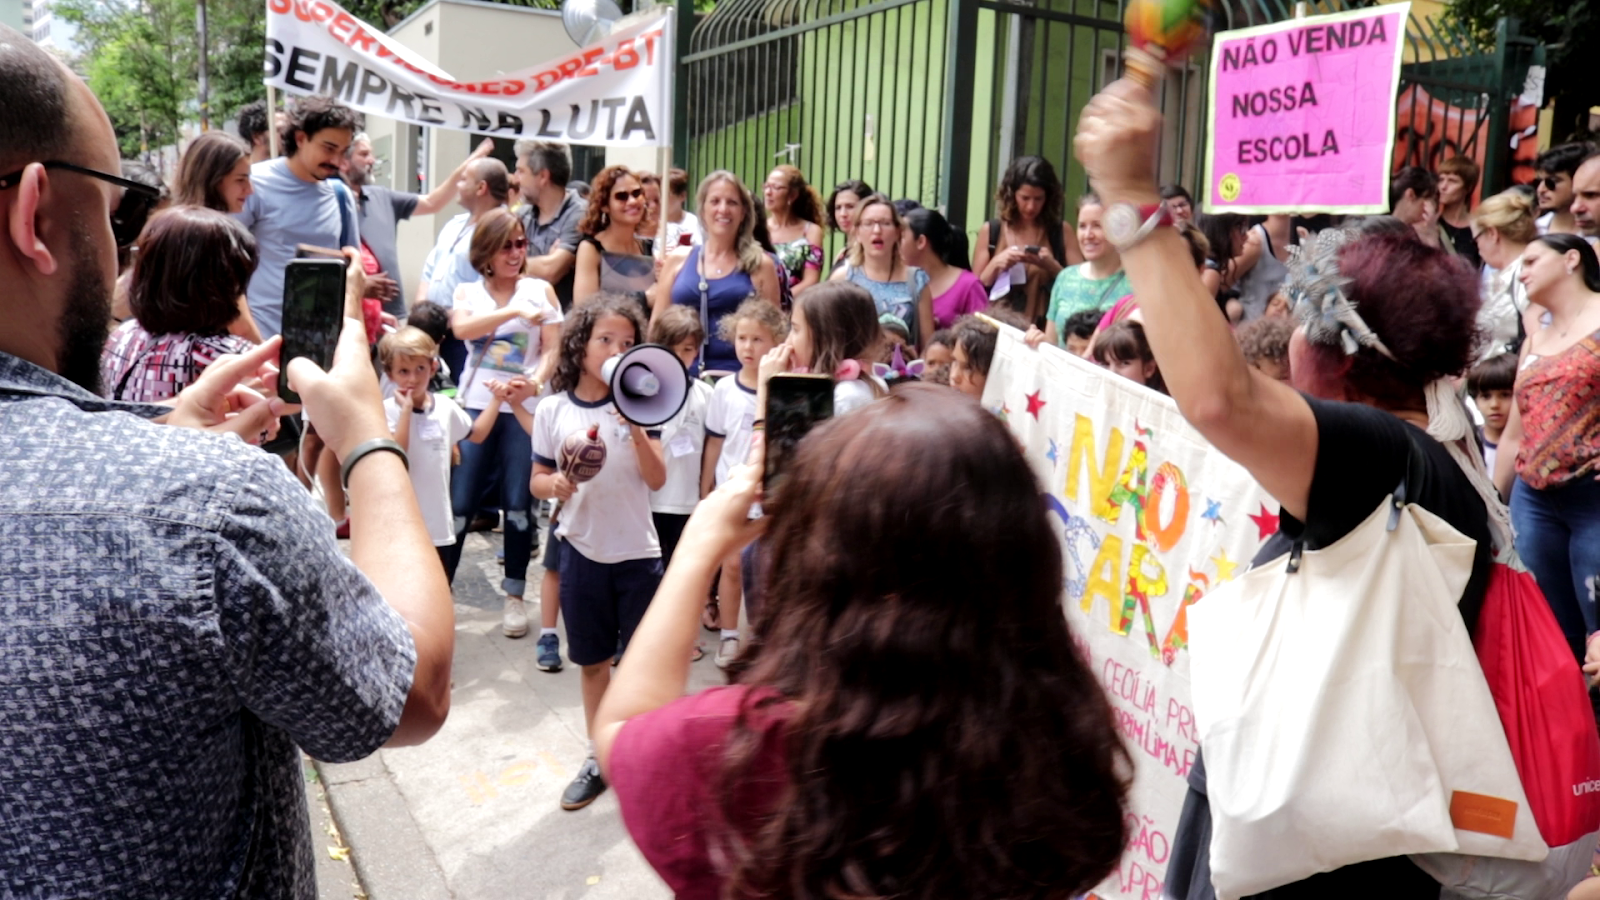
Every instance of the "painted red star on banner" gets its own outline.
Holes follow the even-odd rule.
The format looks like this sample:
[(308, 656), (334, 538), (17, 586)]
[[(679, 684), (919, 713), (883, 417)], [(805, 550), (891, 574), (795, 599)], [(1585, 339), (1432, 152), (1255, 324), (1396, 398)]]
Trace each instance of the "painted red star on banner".
[(1042, 408), (1048, 402), (1041, 399), (1041, 395), (1042, 391), (1037, 391), (1026, 396), (1027, 406), (1027, 412), (1033, 416), (1037, 422), (1039, 418), (1039, 413)]
[(1260, 513), (1248, 516), (1258, 527), (1259, 534), (1258, 539), (1265, 539), (1278, 531), (1279, 525), (1279, 515), (1269, 511), (1263, 502), (1260, 506)]

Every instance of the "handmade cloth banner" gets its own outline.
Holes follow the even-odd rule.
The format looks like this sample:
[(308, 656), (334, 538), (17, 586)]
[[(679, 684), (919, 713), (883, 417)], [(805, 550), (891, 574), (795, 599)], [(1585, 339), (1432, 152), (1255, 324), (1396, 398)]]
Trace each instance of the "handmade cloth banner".
[(362, 112), (426, 126), (515, 138), (525, 137), (600, 146), (665, 146), (671, 141), (673, 8), (667, 5), (624, 19), (605, 40), (549, 62), (479, 82), (462, 83), (329, 0), (267, 0), (265, 83), (291, 93), (329, 95)]
[(1160, 897), (1198, 740), (1190, 699), (1187, 607), (1240, 573), (1278, 525), (1277, 506), (1242, 467), (1222, 455), (1189, 426), (1170, 399), (1051, 346), (1029, 349), (1018, 330), (1002, 325), (982, 402), (1008, 423), (1033, 466), (1059, 524), (1065, 568), (1064, 607), (1073, 633), (1111, 700), (1120, 730), (1136, 765), (1127, 824), (1129, 842), (1117, 871), (1094, 892), (1100, 897), (1139, 900)]
[(1207, 149), (1204, 208), (1207, 212), (1253, 214), (1303, 212), (1370, 214), (1389, 212), (1388, 191), (1395, 132), (1396, 102), (1410, 3), (1396, 3), (1348, 12), (1306, 18), (1217, 34), (1212, 52), (1208, 112), (1211, 140)]

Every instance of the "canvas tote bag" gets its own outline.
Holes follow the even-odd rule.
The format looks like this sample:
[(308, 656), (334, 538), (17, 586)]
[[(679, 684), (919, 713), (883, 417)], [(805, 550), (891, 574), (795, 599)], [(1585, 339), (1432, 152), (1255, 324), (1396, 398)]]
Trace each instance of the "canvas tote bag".
[(1206, 762), (1213, 829), (1211, 864), (1214, 885), (1221, 900), (1231, 900), (1355, 863), (1405, 854), (1444, 852), (1540, 861), (1548, 854), (1524, 794), (1495, 705), (1456, 604), (1471, 572), (1476, 544), (1437, 516), (1405, 500), (1404, 483), (1357, 528), (1327, 548), (1308, 552), (1298, 543), (1285, 558), (1246, 573), (1190, 608), (1192, 697)]

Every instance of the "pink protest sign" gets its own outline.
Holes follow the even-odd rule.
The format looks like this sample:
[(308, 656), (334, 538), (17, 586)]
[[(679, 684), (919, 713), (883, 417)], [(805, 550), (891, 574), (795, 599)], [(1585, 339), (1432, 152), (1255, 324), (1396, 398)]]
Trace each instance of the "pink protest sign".
[(1387, 213), (1387, 196), (1395, 130), (1396, 97), (1410, 3), (1398, 3), (1329, 15), (1312, 17), (1218, 34), (1212, 51), (1209, 108), (1211, 140), (1207, 153), (1204, 207), (1208, 212), (1265, 213), (1312, 211), (1334, 213)]

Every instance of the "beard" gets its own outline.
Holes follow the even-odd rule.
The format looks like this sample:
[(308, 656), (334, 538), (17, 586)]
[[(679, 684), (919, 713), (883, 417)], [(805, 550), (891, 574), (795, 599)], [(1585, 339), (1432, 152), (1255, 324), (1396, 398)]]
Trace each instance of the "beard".
[(58, 323), (58, 374), (97, 396), (101, 394), (101, 358), (106, 342), (111, 312), (110, 296), (106, 289), (100, 262), (93, 249), (93, 241), (87, 229), (74, 228), (69, 277), (62, 313)]

